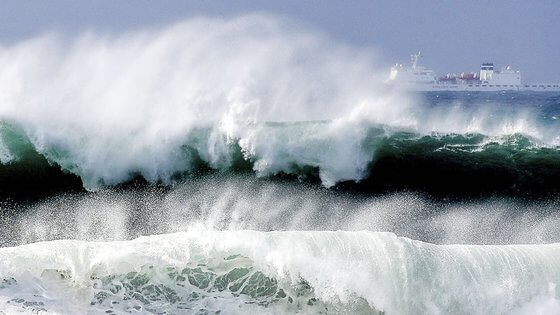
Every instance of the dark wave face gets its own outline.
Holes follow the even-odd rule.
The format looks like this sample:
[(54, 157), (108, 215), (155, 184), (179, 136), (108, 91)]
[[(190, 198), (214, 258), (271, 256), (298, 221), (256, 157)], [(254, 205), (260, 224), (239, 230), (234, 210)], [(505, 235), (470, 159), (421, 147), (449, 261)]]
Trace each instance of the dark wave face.
[(560, 153), (557, 148), (536, 147), (530, 139), (520, 134), (509, 135), (493, 140), (479, 134), (453, 135), (435, 135), (419, 137), (413, 134), (401, 133), (383, 140), (375, 152), (375, 157), (369, 167), (368, 177), (355, 185), (358, 189), (366, 191), (404, 190), (417, 190), (439, 195), (461, 195), (474, 196), (484, 194), (507, 194), (533, 196), (557, 193), (559, 188), (557, 184), (560, 177)]
[[(520, 134), (504, 136), (494, 140), (479, 134), (453, 135), (434, 135), (423, 136), (407, 132), (398, 132), (389, 136), (383, 135), (382, 129), (371, 129), (363, 144), (366, 151), (371, 157), (363, 177), (355, 181), (340, 181), (332, 189), (349, 189), (366, 193), (381, 193), (391, 191), (417, 191), (444, 196), (470, 196), (500, 194), (528, 196), (544, 196), (560, 192), (560, 149), (544, 147), (536, 147), (530, 139)], [(69, 169), (63, 169), (56, 162), (51, 162), (27, 145), (19, 161), (0, 166), (2, 194), (6, 197), (23, 197), (34, 194), (44, 194), (83, 190), (81, 178)], [(185, 171), (178, 172), (172, 176), (172, 182), (182, 182), (181, 178), (219, 172), (229, 172), (254, 173), (255, 165), (251, 158), (245, 158), (238, 144), (234, 143), (231, 147), (230, 155), (231, 163), (226, 169), (215, 169), (201, 158), (193, 148), (186, 146), (182, 148), (185, 156), (190, 156), (194, 163), (185, 167)], [(268, 175), (272, 178), (297, 179), (314, 183), (320, 183), (320, 166), (302, 164), (293, 160), (283, 172)], [(116, 186), (128, 185), (133, 181), (148, 184), (143, 176), (134, 174)]]

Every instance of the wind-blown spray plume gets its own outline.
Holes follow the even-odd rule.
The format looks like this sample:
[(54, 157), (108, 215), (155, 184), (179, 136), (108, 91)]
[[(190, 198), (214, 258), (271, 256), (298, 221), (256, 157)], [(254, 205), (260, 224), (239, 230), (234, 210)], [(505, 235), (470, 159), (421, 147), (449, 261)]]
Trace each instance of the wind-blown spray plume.
[[(0, 49), (0, 119), (25, 135), (36, 149), (51, 161), (81, 176), (88, 189), (103, 184), (116, 184), (129, 179), (132, 173), (138, 173), (148, 180), (168, 182), (173, 174), (190, 170), (195, 156), (215, 168), (227, 168), (231, 163), (231, 143), (239, 143), (246, 159), (252, 159), (259, 175), (290, 171), (291, 164), (319, 166), (324, 183), (330, 185), (340, 179), (359, 179), (371, 157), (360, 152), (359, 143), (366, 133), (360, 124), (350, 125), (338, 120), (371, 120), (399, 123), (404, 115), (403, 99), (395, 94), (382, 91), (369, 57), (360, 51), (342, 46), (312, 32), (302, 32), (292, 24), (259, 16), (248, 16), (231, 20), (197, 19), (166, 28), (111, 36), (90, 33), (70, 41), (51, 34)], [(335, 120), (330, 123), (320, 123), (292, 132), (281, 126), (269, 127), (266, 122), (314, 121)], [(2, 149), (3, 163), (13, 158), (9, 150)]]

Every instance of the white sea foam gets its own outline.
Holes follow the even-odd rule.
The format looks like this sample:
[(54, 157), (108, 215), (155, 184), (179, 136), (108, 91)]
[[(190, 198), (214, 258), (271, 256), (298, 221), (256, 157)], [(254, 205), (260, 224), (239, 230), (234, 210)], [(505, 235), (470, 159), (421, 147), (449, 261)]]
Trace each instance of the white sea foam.
[[(307, 296), (310, 302), (297, 306), (303, 313), (314, 313), (323, 306), (344, 313), (359, 311), (370, 313), (373, 309), (391, 314), (439, 314), (443, 313), (498, 314), (547, 308), (556, 311), (557, 302), (538, 303), (539, 299), (559, 299), (552, 287), (560, 281), (560, 248), (558, 244), (542, 245), (479, 246), (471, 245), (435, 245), (398, 237), (391, 233), (355, 232), (276, 232), (237, 231), (221, 232), (197, 229), (182, 233), (144, 237), (132, 241), (106, 242), (55, 241), (0, 249), (0, 277), (6, 279), (0, 289), (1, 305), (28, 310), (41, 308), (58, 312), (81, 312), (89, 309), (101, 312), (108, 309), (127, 311), (138, 305), (143, 310), (180, 310), (180, 306), (214, 309), (211, 300), (224, 312), (260, 311), (266, 313), (279, 313), (293, 306), (287, 297), (297, 297), (297, 285), (308, 285)], [(218, 277), (231, 272), (236, 267), (260, 273), (269, 280), (256, 276), (237, 289), (219, 291)], [(181, 291), (183, 299), (197, 291), (196, 299), (182, 305), (165, 287), (148, 295), (150, 283)], [(143, 275), (128, 287), (125, 274), (137, 272)], [(122, 299), (127, 290), (142, 292), (144, 298)], [(255, 295), (241, 287), (255, 285)], [(177, 278), (176, 272), (191, 276), (188, 280)], [(288, 296), (275, 296), (281, 287)], [(132, 280), (137, 274), (128, 276)]]
[(15, 157), (13, 155), (11, 151), (6, 147), (2, 141), (1, 139), (0, 142), (0, 163), (2, 164), (6, 164), (13, 161)]

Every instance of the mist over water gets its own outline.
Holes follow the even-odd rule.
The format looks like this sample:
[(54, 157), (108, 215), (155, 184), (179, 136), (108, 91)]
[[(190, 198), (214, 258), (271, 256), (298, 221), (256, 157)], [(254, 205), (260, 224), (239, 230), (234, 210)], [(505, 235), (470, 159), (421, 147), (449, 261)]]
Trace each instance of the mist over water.
[(559, 242), (559, 200), (529, 201), (518, 198), (495, 197), (471, 201), (450, 201), (432, 200), (418, 193), (397, 193), (378, 196), (357, 195), (346, 192), (337, 192), (316, 186), (258, 179), (248, 176), (226, 176), (218, 175), (186, 180), (172, 189), (156, 188), (125, 189), (117, 191), (108, 190), (91, 194), (69, 194), (52, 198), (26, 207), (17, 213), (2, 217), (6, 237), (2, 241), (7, 245), (18, 245), (35, 242), (60, 239), (99, 240), (124, 240), (146, 235), (170, 233), (191, 230), (255, 230), (266, 231), (311, 230), (333, 230), (391, 232), (401, 236), (433, 243), (446, 244), (528, 244)]
[[(86, 187), (93, 189), (103, 184), (112, 185), (128, 180), (131, 172), (138, 172), (149, 181), (168, 181), (174, 173), (188, 170), (193, 160), (182, 148), (186, 146), (194, 151), (213, 168), (225, 168), (230, 164), (228, 144), (237, 138), (245, 154), (256, 159), (256, 170), (265, 174), (286, 170), (286, 162), (278, 154), (277, 145), (286, 144), (285, 158), (297, 161), (298, 157), (289, 153), (305, 143), (335, 141), (336, 150), (313, 154), (314, 163), (324, 164), (324, 181), (329, 184), (339, 178), (358, 179), (368, 158), (357, 153), (349, 157), (348, 163), (336, 162), (342, 152), (355, 151), (364, 132), (357, 123), (350, 126), (345, 121), (368, 119), (399, 122), (403, 116), (401, 106), (387, 112), (390, 103), (404, 103), (397, 94), (380, 91), (380, 79), (372, 76), (371, 58), (362, 52), (339, 45), (313, 33), (299, 32), (297, 26), (261, 16), (249, 16), (233, 20), (197, 19), (162, 29), (121, 35), (87, 34), (79, 38), (69, 40), (52, 35), (30, 40), (2, 50), (1, 65), (4, 70), (0, 79), (2, 86), (0, 117), (2, 121), (22, 130), (39, 152), (62, 167), (81, 176)], [(334, 120), (341, 120), (302, 135), (301, 143), (290, 144), (263, 134), (261, 122), (273, 121)], [(200, 137), (196, 136), (201, 129), (208, 130)], [(3, 153), (4, 161), (9, 159), (10, 153)]]
[(388, 314), (445, 313), (551, 313), (560, 310), (556, 286), (560, 279), (559, 223), (560, 137), (560, 99), (557, 95), (521, 93), (473, 94), (442, 93), (419, 95), (408, 94), (391, 85), (373, 53), (337, 43), (323, 34), (282, 18), (260, 14), (228, 19), (197, 18), (169, 26), (118, 34), (89, 32), (73, 38), (53, 33), (0, 47), (0, 187), (3, 198), (0, 207), (0, 310), (63, 313), (81, 312), (256, 313), (384, 313)]

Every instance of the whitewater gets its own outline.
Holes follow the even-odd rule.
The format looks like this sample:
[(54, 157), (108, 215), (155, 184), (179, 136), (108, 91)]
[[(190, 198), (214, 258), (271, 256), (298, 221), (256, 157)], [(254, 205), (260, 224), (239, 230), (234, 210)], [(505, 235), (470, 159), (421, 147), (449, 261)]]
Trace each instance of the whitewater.
[(46, 310), (63, 313), (102, 313), (135, 312), (189, 312), (205, 314), (218, 311), (226, 313), (282, 313), (286, 312), (368, 314), (376, 312), (403, 314), (434, 313), (496, 314), (509, 312), (518, 314), (537, 300), (543, 313), (557, 312), (560, 301), (556, 300), (555, 284), (560, 280), (559, 266), (560, 258), (559, 245), (510, 246), (435, 245), (398, 237), (391, 233), (355, 232), (279, 232), (235, 231), (219, 232), (201, 230), (158, 236), (145, 237), (126, 242), (88, 243), (77, 241), (53, 241), (0, 250), (2, 269), (11, 271), (3, 276), (0, 304), (8, 310)]
[(336, 41), (300, 23), (275, 16), (255, 14), (230, 18), (194, 18), (176, 24), (118, 33), (91, 31), (75, 35), (53, 32), (0, 46), (0, 313), (105, 314), (243, 314), (559, 314), (560, 236), (560, 95), (526, 93), (464, 94), (450, 93), (409, 94), (388, 83), (375, 53)]

